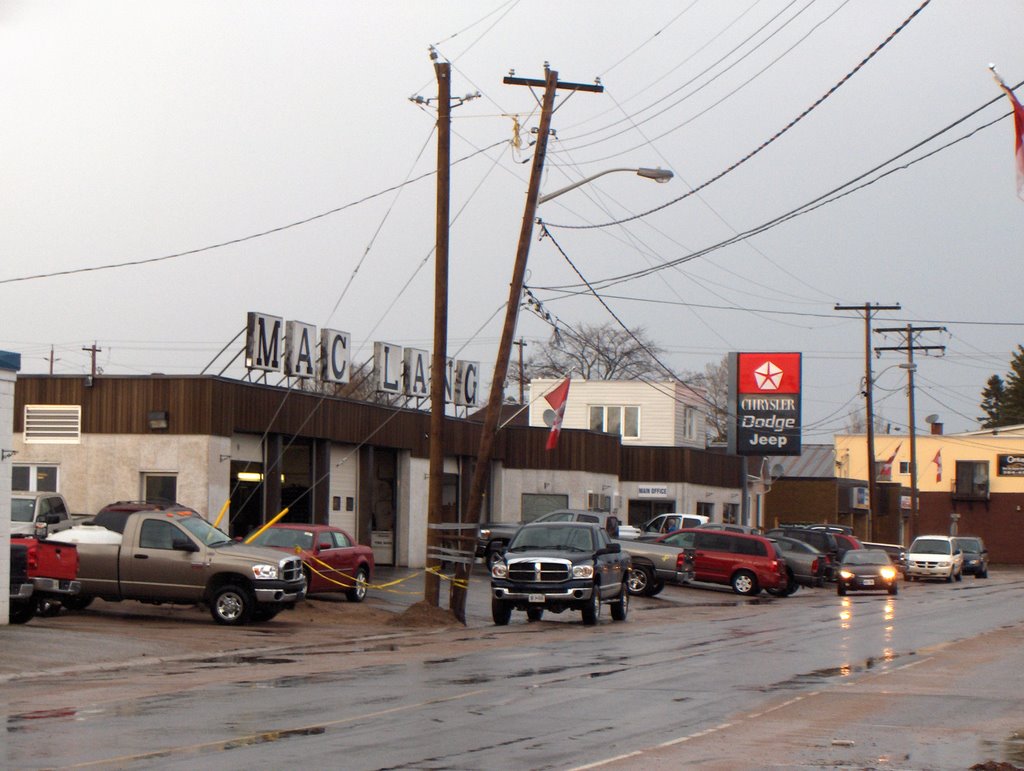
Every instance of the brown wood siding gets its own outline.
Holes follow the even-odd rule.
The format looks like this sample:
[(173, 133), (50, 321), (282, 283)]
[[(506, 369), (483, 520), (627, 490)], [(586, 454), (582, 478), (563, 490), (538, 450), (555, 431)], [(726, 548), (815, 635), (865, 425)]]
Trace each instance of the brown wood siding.
[(627, 446), (621, 449), (622, 463), (619, 475), (621, 480), (643, 482), (653, 480), (661, 482), (687, 482), (727, 488), (741, 488), (743, 484), (743, 471), (742, 458), (689, 448)]
[[(15, 385), (15, 433), (22, 432), (25, 404), (82, 405), (82, 433), (101, 434), (149, 434), (148, 412), (166, 410), (170, 422), (166, 434), (229, 436), (236, 433), (295, 435), (338, 442), (408, 450), (414, 457), (429, 458), (430, 413), (395, 408), (212, 376), (97, 376), (90, 388), (81, 376), (21, 375)], [(523, 469), (537, 468), (615, 474), (625, 480), (681, 482), (736, 488), (743, 486), (742, 466), (740, 458), (688, 448), (658, 447), (622, 447), (618, 436), (579, 430), (563, 430), (556, 450), (545, 450), (548, 429), (507, 425), (496, 434), (493, 456), (508, 468)], [(445, 422), (443, 443), (446, 456), (476, 457), (482, 423), (449, 417)]]
[(546, 449), (549, 432), (547, 428), (510, 427), (501, 430), (497, 436), (502, 439), (503, 464), (507, 468), (530, 469), (584, 470), (599, 473), (618, 474), (620, 466), (620, 441), (617, 436), (580, 430), (561, 430), (556, 448), (550, 451)]

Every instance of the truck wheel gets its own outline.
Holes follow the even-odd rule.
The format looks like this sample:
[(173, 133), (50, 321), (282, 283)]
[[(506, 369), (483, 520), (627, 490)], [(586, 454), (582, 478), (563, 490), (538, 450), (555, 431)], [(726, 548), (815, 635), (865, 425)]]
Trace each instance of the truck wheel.
[(255, 601), (251, 593), (247, 588), (232, 584), (227, 584), (220, 587), (214, 592), (210, 606), (211, 614), (215, 622), (225, 625), (244, 625), (249, 621), (253, 614), (255, 607)]
[(627, 578), (627, 585), (629, 593), (634, 595), (643, 596), (647, 595), (654, 582), (653, 572), (646, 566), (629, 567)]
[(510, 621), (512, 610), (512, 603), (492, 597), (492, 617), (494, 624), (501, 626), (507, 625)]
[(664, 589), (665, 583), (664, 581), (659, 579), (655, 581), (648, 591), (646, 596), (655, 596), (661, 592)]
[(740, 570), (734, 575), (731, 581), (732, 588), (738, 594), (745, 596), (753, 596), (759, 593), (760, 590), (755, 576), (751, 572), (744, 570)]
[(11, 603), (9, 610), (9, 622), (12, 624), (24, 624), (31, 620), (35, 615), (36, 608), (34, 601), (28, 600), (29, 601)]
[(61, 602), (62, 605), (69, 610), (76, 611), (83, 610), (90, 605), (94, 598), (88, 595), (72, 595), (64, 597)]
[(595, 584), (592, 589), (592, 595), (586, 606), (581, 611), (583, 625), (595, 625), (599, 622), (601, 608), (600, 591), (600, 584)]
[(528, 620), (532, 622), (536, 622), (542, 619), (544, 612), (544, 607), (540, 606), (529, 606), (526, 611)]
[(357, 571), (355, 577), (355, 586), (346, 591), (346, 596), (349, 602), (362, 602), (365, 598), (367, 593), (368, 573), (366, 567), (360, 567)]
[(627, 584), (624, 580), (619, 597), (611, 606), (611, 616), (614, 621), (624, 621), (627, 619), (629, 604), (629, 593)]
[(955, 577), (955, 581), (960, 582), (961, 582), (963, 577), (962, 570), (961, 570), (956, 573)]

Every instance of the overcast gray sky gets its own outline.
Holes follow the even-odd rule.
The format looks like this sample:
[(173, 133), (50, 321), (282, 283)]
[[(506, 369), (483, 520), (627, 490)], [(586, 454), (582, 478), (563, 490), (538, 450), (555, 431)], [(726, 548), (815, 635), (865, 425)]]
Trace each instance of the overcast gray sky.
[[(946, 326), (949, 334), (924, 334), (918, 343), (947, 346), (944, 357), (918, 357), (917, 418), (936, 412), (948, 431), (975, 429), (981, 390), (991, 373), (1003, 374), (1024, 330), (1020, 307), (1024, 204), (1015, 194), (1012, 123), (1005, 97), (859, 183), (938, 149), (934, 155), (758, 235), (689, 260), (682, 259), (789, 212), (847, 184), (1000, 96), (986, 66), (993, 61), (1010, 85), (1024, 80), (1024, 4), (1019, 0), (934, 0), (826, 99), (755, 156), (704, 187), (798, 118), (846, 77), (921, 6), (921, 0), (685, 0), (673, 3), (571, 2), (91, 2), (0, 3), (0, 82), (6, 118), (0, 123), (2, 348), (22, 353), (24, 372), (46, 372), (52, 344), (58, 373), (87, 373), (93, 341), (105, 373), (199, 373), (242, 328), (249, 309), (352, 332), (357, 361), (369, 358), (374, 340), (431, 348), (433, 279), (435, 135), (433, 111), (408, 99), (437, 93), (429, 45), (453, 65), (453, 93), (482, 93), (455, 111), (452, 180), (450, 354), (493, 368), (532, 154), (510, 146), (516, 119), (525, 141), (537, 123), (535, 94), (501, 82), (511, 68), (522, 77), (541, 78), (546, 60), (565, 82), (602, 82), (606, 93), (560, 93), (544, 191), (614, 167), (663, 166), (677, 175), (668, 185), (612, 173), (540, 207), (558, 245), (628, 327), (644, 327), (679, 371), (699, 371), (729, 351), (801, 351), (804, 355), (804, 443), (828, 441), (861, 406), (865, 327), (857, 313), (835, 313), (834, 304), (900, 303), (903, 310), (878, 315), (875, 326)], [(593, 295), (577, 294), (578, 277), (551, 240), (533, 242), (527, 282), (552, 317), (569, 326), (612, 320)], [(887, 353), (877, 360), (877, 411), (900, 432), (908, 422), (901, 354)], [(551, 326), (526, 312), (518, 328), (530, 347), (550, 338)], [(574, 230), (553, 225), (601, 225), (664, 206), (625, 224)], [(604, 280), (674, 262), (648, 275), (609, 285)], [(83, 270), (195, 251), (191, 254), (129, 267)], [(900, 345), (900, 336), (874, 335), (873, 345)], [(938, 148), (996, 121), (947, 149)]]

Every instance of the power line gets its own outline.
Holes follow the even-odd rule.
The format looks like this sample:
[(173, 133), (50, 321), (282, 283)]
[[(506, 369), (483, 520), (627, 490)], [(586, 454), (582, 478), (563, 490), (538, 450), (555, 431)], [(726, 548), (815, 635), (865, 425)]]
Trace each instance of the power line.
[(666, 208), (685, 199), (722, 178), (758, 154), (786, 133), (824, 102), (856, 74), (900, 33), (932, 0), (925, 0), (898, 27), (857, 65), (812, 104), (776, 133), (763, 142), (759, 146), (724, 170), (685, 194), (647, 211), (630, 217), (597, 225), (578, 226), (561, 224), (552, 224), (549, 226), (567, 229), (588, 229), (606, 227), (638, 219)]
[[(357, 200), (293, 222), (248, 235), (197, 248), (156, 257), (100, 265), (4, 279), (0, 279), (0, 285), (32, 280), (48, 278), (155, 263), (175, 259), (242, 243), (260, 238), (304, 225), (354, 207), (408, 185), (436, 175), (436, 169), (401, 183), (384, 189)], [(454, 161), (453, 166), (506, 143), (502, 140)]]

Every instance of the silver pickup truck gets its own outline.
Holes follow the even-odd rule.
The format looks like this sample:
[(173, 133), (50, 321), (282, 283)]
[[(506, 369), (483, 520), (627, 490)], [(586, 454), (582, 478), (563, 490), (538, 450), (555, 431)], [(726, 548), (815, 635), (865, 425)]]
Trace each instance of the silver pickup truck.
[(653, 596), (661, 592), (666, 583), (682, 585), (692, 580), (694, 575), (693, 554), (687, 549), (639, 540), (621, 539), (614, 541), (621, 545), (622, 551), (630, 555), (631, 563), (627, 584), (630, 595)]
[(270, 548), (251, 546), (233, 540), (192, 510), (181, 508), (129, 513), (124, 520), (123, 534), (96, 525), (75, 527), (50, 536), (49, 540), (78, 544), (80, 594), (64, 605), (70, 609), (84, 608), (95, 597), (110, 601), (133, 600), (155, 604), (199, 604), (208, 607), (217, 624), (236, 625), (272, 619), (281, 609), (290, 609), (305, 596), (306, 586), (301, 559)]

